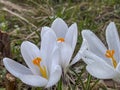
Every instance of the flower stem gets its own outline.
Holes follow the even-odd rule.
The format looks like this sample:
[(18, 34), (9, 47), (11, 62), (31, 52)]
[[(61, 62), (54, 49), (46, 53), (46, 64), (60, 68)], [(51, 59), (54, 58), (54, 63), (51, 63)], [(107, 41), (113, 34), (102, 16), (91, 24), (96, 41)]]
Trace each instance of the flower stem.
[(86, 90), (90, 90), (90, 84), (92, 77), (89, 73), (88, 76), (87, 80), (88, 78), (86, 86)]
[(67, 83), (67, 79), (66, 74), (63, 69), (62, 78), (62, 90), (68, 90)]
[(57, 90), (62, 90), (62, 78), (61, 78), (58, 83), (57, 86)]

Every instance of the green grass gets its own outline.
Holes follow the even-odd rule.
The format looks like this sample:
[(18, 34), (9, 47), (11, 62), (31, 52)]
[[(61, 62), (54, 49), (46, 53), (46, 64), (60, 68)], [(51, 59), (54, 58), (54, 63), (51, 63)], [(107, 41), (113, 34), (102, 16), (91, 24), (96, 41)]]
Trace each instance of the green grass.
[[(75, 22), (76, 22), (78, 27), (79, 33), (76, 51), (78, 50), (82, 42), (81, 31), (84, 29), (89, 29), (93, 31), (97, 35), (98, 35), (105, 44), (105, 40), (104, 35), (105, 29), (108, 24), (110, 21), (114, 21), (116, 23), (119, 33), (120, 31), (120, 1), (118, 0), (22, 0), (24, 1), (18, 0), (9, 0), (7, 1), (11, 2), (17, 6), (11, 7), (11, 3), (7, 5), (0, 3), (0, 30), (9, 34), (10, 36), (11, 47), (12, 59), (14, 59), (18, 61), (19, 62), (24, 63), (24, 62), (21, 56), (20, 50), (20, 46), (22, 42), (22, 41), (27, 40), (31, 41), (39, 46), (40, 38), (39, 34), (40, 34), (41, 27), (46, 26), (51, 26), (51, 24), (56, 17), (60, 17), (66, 21), (68, 25), (70, 25)], [(81, 61), (80, 62), (73, 66), (73, 68), (68, 72), (68, 76), (70, 77), (72, 81), (69, 80), (68, 85), (69, 90), (81, 89), (82, 90), (107, 90), (108, 87), (106, 86), (98, 80), (92, 77), (86, 72), (85, 68), (85, 64)], [(2, 65), (2, 68), (0, 68), (0, 72), (2, 79), (0, 79), (0, 90), (5, 90), (1, 88), (5, 88), (4, 84), (1, 82), (5, 82), (4, 77), (2, 77), (6, 72), (4, 67)], [(25, 88), (23, 89), (26, 90), (31, 87), (24, 84), (20, 81), (18, 80), (17, 86), (19, 87), (19, 90), (21, 90), (21, 88)], [(59, 87), (59, 89), (57, 90), (61, 90), (61, 81), (60, 81), (57, 86), (51, 87), (55, 89)], [(34, 88), (31, 89), (34, 90), (38, 90), (40, 89)], [(78, 69), (79, 72), (75, 71)], [(4, 7), (5, 9), (2, 8)]]

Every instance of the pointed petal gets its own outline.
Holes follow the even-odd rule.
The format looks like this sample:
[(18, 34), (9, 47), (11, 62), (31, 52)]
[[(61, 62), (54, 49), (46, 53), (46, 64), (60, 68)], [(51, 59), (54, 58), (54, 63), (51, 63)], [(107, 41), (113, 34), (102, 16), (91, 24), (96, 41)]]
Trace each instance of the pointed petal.
[(46, 27), (42, 27), (41, 33), (40, 37), (41, 35), (41, 39), (45, 33), (49, 30), (51, 30), (49, 27), (45, 26)]
[[(54, 50), (58, 47), (57, 44), (57, 39), (55, 34), (54, 31), (49, 28), (50, 30), (45, 33), (42, 37), (41, 46), (41, 50), (42, 56), (44, 59), (45, 61), (48, 57), (49, 59)], [(49, 62), (49, 61), (48, 60), (48, 62)]]
[(87, 47), (87, 42), (84, 38), (81, 46), (81, 47), (76, 55), (73, 59), (71, 63), (69, 64), (71, 65), (75, 64), (77, 62), (82, 58), (82, 54), (84, 51), (85, 50), (86, 50), (88, 46)]
[(114, 68), (107, 64), (108, 63), (98, 62), (100, 61), (96, 62), (98, 61), (91, 63), (93, 64), (88, 64), (86, 68), (89, 73), (93, 76), (100, 79), (112, 79), (117, 73)]
[(120, 54), (119, 56), (120, 52), (120, 42), (117, 30), (115, 25), (114, 22), (111, 22), (108, 26), (106, 30), (106, 39), (110, 50), (115, 50), (115, 57), (117, 61), (118, 63), (120, 59)]
[(103, 43), (101, 42), (99, 38), (97, 38), (97, 37), (94, 33), (89, 30), (83, 30), (82, 32), (82, 36), (84, 40), (85, 38), (88, 44), (88, 49), (94, 53), (98, 56), (102, 58), (107, 61), (109, 61), (105, 56), (106, 50), (107, 50)]
[(59, 50), (60, 48), (60, 62), (62, 66), (64, 69), (69, 65), (73, 52), (73, 51), (70, 45), (69, 45), (65, 43), (61, 43)]
[(77, 41), (77, 35), (78, 33), (77, 28), (77, 24), (75, 23), (73, 24), (69, 27), (67, 34), (66, 32), (65, 41), (66, 43), (70, 44), (74, 51)]
[(32, 60), (36, 58), (36, 57), (40, 57), (40, 51), (38, 47), (32, 43), (28, 41), (24, 41), (21, 45), (21, 53), (26, 63), (31, 70), (34, 74), (40, 74), (39, 70), (32, 62)]
[(24, 76), (20, 77), (21, 81), (28, 85), (34, 86), (37, 87), (42, 87), (47, 85), (48, 81), (48, 80), (40, 76), (36, 75), (22, 75)]
[(30, 69), (26, 67), (21, 64), (20, 64), (13, 60), (8, 58), (4, 58), (3, 61), (3, 63), (7, 70), (13, 75), (18, 78), (20, 78), (21, 75), (30, 75), (31, 74), (32, 76), (32, 73)]
[(53, 64), (51, 68), (52, 68), (50, 74), (50, 76), (47, 86), (46, 85), (47, 88), (52, 86), (57, 83), (60, 79), (62, 72), (62, 70), (60, 66), (58, 65)]
[(66, 23), (60, 18), (58, 18), (54, 20), (51, 26), (51, 27), (55, 32), (58, 38), (59, 37), (65, 37), (66, 33), (68, 29), (68, 27)]

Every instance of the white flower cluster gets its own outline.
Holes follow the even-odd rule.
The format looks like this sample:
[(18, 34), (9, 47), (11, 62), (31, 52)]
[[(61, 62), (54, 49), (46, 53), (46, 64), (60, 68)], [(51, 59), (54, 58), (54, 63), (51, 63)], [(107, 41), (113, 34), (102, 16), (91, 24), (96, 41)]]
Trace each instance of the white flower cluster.
[(66, 72), (69, 67), (77, 62), (82, 58), (83, 60), (87, 65), (86, 70), (92, 75), (100, 79), (112, 79), (118, 81), (120, 81), (120, 70), (119, 72), (120, 66), (120, 62), (119, 64), (120, 56), (120, 43), (118, 34), (116, 28), (115, 24), (112, 22), (108, 25), (106, 32), (106, 38), (108, 45), (108, 49), (105, 47), (103, 43), (99, 40), (95, 34), (94, 34), (89, 30), (83, 30), (82, 32), (83, 42), (80, 49), (74, 58), (72, 58), (73, 53), (77, 42), (78, 30), (76, 22), (69, 27), (68, 26), (61, 18), (58, 18), (53, 21), (51, 27), (46, 27), (48, 26), (43, 27), (41, 31), (41, 45), (40, 49), (35, 45), (32, 43), (28, 41), (24, 41), (21, 45), (21, 53), (28, 67), (24, 66), (23, 65), (18, 63), (13, 60), (8, 58), (3, 58), (3, 62), (7, 70), (16, 77), (20, 79), (23, 82), (29, 85), (39, 87), (45, 87), (47, 88), (52, 86), (56, 84), (59, 80), (61, 76), (62, 72)]

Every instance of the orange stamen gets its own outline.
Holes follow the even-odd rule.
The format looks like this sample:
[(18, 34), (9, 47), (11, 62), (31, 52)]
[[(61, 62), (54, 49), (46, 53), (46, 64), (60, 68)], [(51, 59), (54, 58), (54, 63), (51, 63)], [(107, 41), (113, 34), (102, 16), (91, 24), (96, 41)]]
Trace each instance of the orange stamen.
[(114, 68), (116, 68), (117, 64), (117, 62), (114, 57), (115, 51), (113, 50), (107, 50), (105, 55), (107, 58), (111, 58)]
[(40, 66), (41, 58), (38, 57), (34, 59), (33, 62), (34, 65)]
[(64, 38), (58, 38), (57, 41), (60, 42), (64, 42), (65, 41)]
[(47, 73), (46, 67), (45, 66), (41, 66), (40, 63), (42, 60), (40, 57), (35, 58), (33, 61), (32, 61), (34, 65), (38, 66), (41, 74), (44, 78), (48, 78)]

